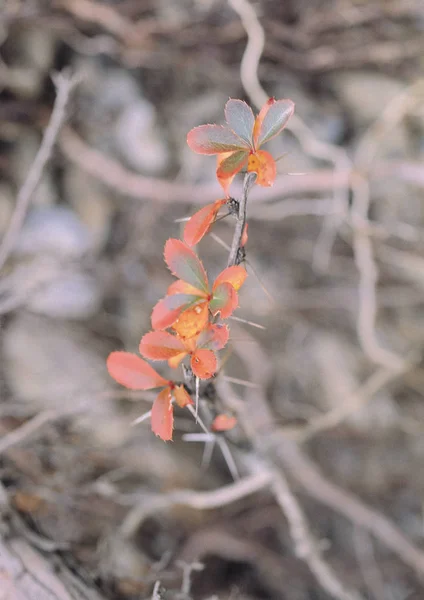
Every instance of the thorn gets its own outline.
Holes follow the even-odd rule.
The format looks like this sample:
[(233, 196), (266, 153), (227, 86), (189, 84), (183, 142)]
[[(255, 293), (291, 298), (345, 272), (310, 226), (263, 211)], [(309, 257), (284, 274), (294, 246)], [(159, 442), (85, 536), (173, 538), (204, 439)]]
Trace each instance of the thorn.
[(231, 315), (232, 316), (228, 317), (229, 319), (246, 324), (250, 325), (251, 326), (262, 330), (266, 330), (266, 327), (255, 322), (250, 321), (242, 318)]
[(145, 421), (146, 420), (151, 417), (151, 415), (152, 411), (150, 410), (134, 420), (133, 422), (132, 420), (131, 426), (134, 426)]
[(276, 302), (274, 298), (268, 290), (258, 275), (255, 268), (253, 266), (250, 261), (246, 260), (247, 265), (249, 265), (250, 269), (251, 269), (253, 274), (256, 278), (261, 288), (270, 301), (273, 306), (275, 306)]
[(223, 378), (226, 381), (244, 386), (244, 387), (255, 388), (260, 388), (260, 385), (241, 379), (225, 375)]
[(230, 251), (230, 246), (223, 241), (219, 236), (212, 232), (210, 232), (209, 235), (218, 243), (227, 251)]

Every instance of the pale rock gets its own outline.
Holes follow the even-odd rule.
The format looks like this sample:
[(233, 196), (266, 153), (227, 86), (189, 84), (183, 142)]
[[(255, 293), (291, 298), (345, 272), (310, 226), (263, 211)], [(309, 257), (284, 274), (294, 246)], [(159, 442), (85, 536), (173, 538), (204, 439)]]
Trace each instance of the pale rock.
[(28, 402), (41, 409), (54, 408), (61, 410), (86, 410), (103, 414), (107, 409), (107, 400), (95, 401), (98, 395), (110, 389), (110, 381), (105, 364), (105, 357), (96, 347), (90, 335), (82, 327), (52, 320), (20, 311), (2, 331), (2, 348), (5, 377), (16, 401)]
[(114, 129), (117, 148), (120, 154), (131, 167), (139, 171), (153, 174), (157, 174), (165, 170), (169, 162), (169, 154), (167, 146), (164, 141), (164, 137), (156, 123), (156, 112), (152, 104), (141, 98), (125, 108), (116, 121)]
[(83, 320), (92, 316), (98, 312), (101, 306), (102, 300), (102, 294), (100, 290), (96, 279), (88, 274), (76, 271), (72, 271), (59, 276), (32, 293), (26, 304), (27, 308), (33, 312), (45, 315), (55, 319), (66, 319)]
[(92, 240), (89, 232), (71, 209), (60, 206), (52, 207), (37, 207), (30, 212), (18, 237), (14, 250), (15, 255), (19, 256), (45, 253), (66, 258), (77, 258), (82, 256), (92, 248)]

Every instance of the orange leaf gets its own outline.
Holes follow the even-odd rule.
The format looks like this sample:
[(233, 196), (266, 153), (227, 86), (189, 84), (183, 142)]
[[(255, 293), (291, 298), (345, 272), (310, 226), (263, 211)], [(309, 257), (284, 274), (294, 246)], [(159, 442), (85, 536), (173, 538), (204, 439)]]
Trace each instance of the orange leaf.
[(224, 324), (216, 324), (210, 325), (206, 334), (206, 335), (211, 337), (207, 343), (214, 350), (219, 350), (225, 347), (228, 341), (229, 337), (229, 331), (228, 327)]
[(192, 355), (191, 362), (191, 367), (195, 375), (201, 379), (208, 379), (212, 377), (215, 373), (217, 369), (217, 362), (215, 354), (211, 350), (203, 349), (199, 349)]
[(216, 174), (219, 182), (223, 188), (225, 193), (228, 195), (229, 187), (235, 176), (247, 163), (248, 153), (245, 151), (240, 151), (238, 152), (228, 152), (219, 154), (217, 158), (217, 169)]
[(239, 266), (232, 266), (228, 267), (221, 272), (215, 280), (213, 286), (214, 291), (218, 285), (225, 282), (230, 283), (234, 288), (237, 292), (241, 288), (247, 276), (247, 272), (243, 267)]
[(206, 326), (209, 320), (209, 316), (208, 303), (205, 301), (189, 309), (182, 312), (172, 326), (173, 330), (183, 339), (187, 339), (199, 334)]
[(151, 412), (151, 423), (152, 431), (164, 441), (172, 440), (173, 422), (173, 409), (171, 401), (171, 391), (169, 386), (159, 393), (153, 404)]
[(237, 419), (233, 416), (225, 414), (219, 414), (214, 420), (211, 426), (212, 431), (227, 431), (233, 428), (237, 423)]
[(163, 331), (153, 331), (144, 335), (140, 342), (139, 348), (140, 354), (149, 359), (154, 360), (167, 360), (180, 354), (185, 352), (184, 346), (181, 340), (167, 332)]
[(262, 126), (263, 121), (269, 109), (275, 102), (275, 98), (271, 97), (268, 100), (261, 109), (255, 120), (253, 131), (253, 140), (255, 148), (259, 147), (258, 146), (258, 141)]
[(193, 246), (200, 242), (200, 241), (208, 231), (215, 220), (219, 209), (226, 203), (226, 199), (221, 199), (202, 208), (193, 215), (187, 223), (184, 229), (184, 240), (189, 246)]
[(266, 187), (272, 186), (276, 177), (276, 164), (274, 159), (270, 153), (264, 150), (260, 150), (249, 156), (247, 168), (248, 172), (257, 172), (256, 184)]
[(111, 353), (107, 359), (107, 368), (112, 378), (122, 385), (130, 389), (137, 390), (146, 390), (167, 385), (168, 381), (163, 378), (147, 363), (142, 359), (136, 355), (128, 352), (117, 351)]
[(178, 367), (181, 362), (187, 355), (187, 351), (182, 352), (182, 353), (172, 357), (168, 359), (168, 366), (174, 369)]
[(173, 394), (176, 402), (179, 407), (183, 408), (188, 405), (193, 403), (191, 397), (183, 385), (176, 385), (173, 391)]
[(153, 329), (159, 329), (157, 330), (166, 329), (172, 326), (182, 312), (189, 309), (197, 299), (194, 295), (176, 293), (176, 294), (168, 296), (160, 300), (153, 309), (151, 319)]

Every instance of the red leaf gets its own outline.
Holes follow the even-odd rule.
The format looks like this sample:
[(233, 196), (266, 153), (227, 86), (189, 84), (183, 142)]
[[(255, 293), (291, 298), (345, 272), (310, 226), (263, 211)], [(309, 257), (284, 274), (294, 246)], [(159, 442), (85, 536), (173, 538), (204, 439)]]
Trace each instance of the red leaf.
[(270, 153), (264, 150), (260, 150), (255, 153), (250, 155), (248, 161), (248, 172), (256, 172), (257, 174), (256, 184), (267, 187), (272, 186), (276, 177), (276, 164), (274, 159)]
[(169, 387), (167, 387), (159, 393), (153, 404), (151, 414), (151, 423), (152, 431), (164, 441), (172, 440), (173, 422), (173, 409), (171, 401), (171, 391)]
[(231, 130), (247, 144), (253, 149), (253, 129), (255, 122), (255, 118), (251, 109), (244, 101), (236, 99), (229, 99), (226, 104), (225, 109), (226, 120)]
[(209, 334), (211, 337), (210, 342), (212, 350), (220, 350), (225, 347), (228, 341), (229, 337), (229, 331), (228, 327), (224, 324), (214, 324), (209, 327)]
[(215, 355), (212, 350), (202, 349), (198, 349), (193, 353), (191, 360), (191, 367), (195, 375), (201, 379), (208, 379), (212, 377), (215, 373), (217, 369), (217, 360)]
[(188, 309), (197, 301), (197, 297), (187, 294), (175, 294), (173, 295), (167, 296), (158, 302), (153, 309), (151, 317), (152, 325), (153, 329), (160, 330), (165, 329), (173, 325), (183, 311)]
[(231, 284), (227, 282), (223, 282), (214, 289), (213, 297), (210, 303), (210, 309), (214, 315), (220, 312), (222, 318), (224, 319), (229, 317), (238, 306), (238, 299), (237, 292)]
[(140, 354), (149, 359), (154, 360), (167, 360), (180, 354), (185, 352), (185, 348), (181, 340), (167, 332), (163, 331), (153, 331), (144, 335), (140, 342), (139, 348)]
[(188, 405), (193, 404), (194, 404), (193, 401), (183, 385), (176, 385), (173, 391), (173, 394), (176, 402), (179, 407), (183, 408)]
[(256, 149), (273, 138), (281, 132), (287, 124), (294, 111), (294, 104), (291, 100), (283, 99), (282, 100), (274, 101), (270, 103), (270, 101), (265, 105), (266, 109), (262, 109), (258, 117), (260, 120), (259, 131), (255, 130), (255, 134), (257, 135)]
[(224, 282), (230, 283), (234, 288), (237, 292), (241, 288), (247, 276), (246, 270), (241, 266), (231, 266), (223, 270), (214, 281), (213, 288), (214, 289), (219, 285)]
[(215, 220), (219, 210), (226, 202), (226, 198), (215, 202), (204, 207), (195, 213), (186, 224), (184, 230), (184, 240), (189, 246), (193, 246), (200, 242), (200, 241), (208, 231)]
[(151, 366), (138, 356), (134, 354), (126, 352), (117, 351), (111, 353), (107, 359), (107, 368), (112, 378), (122, 385), (133, 390), (146, 390), (167, 385), (167, 381), (158, 374)]
[(217, 154), (224, 152), (228, 152), (250, 148), (247, 144), (227, 127), (213, 124), (209, 124), (196, 127), (189, 132), (187, 136), (187, 142), (190, 148), (197, 153), (210, 155)]
[(253, 133), (253, 137), (254, 145), (255, 149), (258, 149), (258, 141), (262, 126), (263, 121), (270, 107), (277, 101), (272, 97), (268, 99), (268, 100), (261, 109), (255, 120), (254, 128)]
[(206, 272), (200, 260), (194, 252), (188, 246), (178, 239), (170, 239), (166, 242), (164, 252), (165, 260), (172, 274), (184, 281), (188, 283), (199, 291), (198, 296), (207, 295), (208, 291), (208, 281)]
[(215, 351), (221, 350), (227, 344), (229, 337), (229, 332), (228, 328), (225, 324), (219, 323), (217, 324), (210, 324), (199, 336), (196, 341), (196, 346), (199, 348), (206, 348), (211, 349)]
[(221, 414), (216, 417), (212, 423), (211, 427), (212, 431), (227, 431), (232, 429), (237, 423), (237, 419), (233, 416), (225, 414)]

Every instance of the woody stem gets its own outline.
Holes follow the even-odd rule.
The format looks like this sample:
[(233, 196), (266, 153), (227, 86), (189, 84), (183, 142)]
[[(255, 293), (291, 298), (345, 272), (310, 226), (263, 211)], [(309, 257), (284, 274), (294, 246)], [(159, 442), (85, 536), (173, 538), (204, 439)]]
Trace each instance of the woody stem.
[(237, 264), (238, 255), (241, 247), (241, 242), (246, 222), (247, 202), (249, 193), (257, 178), (257, 174), (253, 172), (249, 172), (245, 176), (243, 184), (243, 189), (242, 196), (240, 200), (238, 214), (236, 218), (236, 224), (227, 265), (228, 266), (233, 266)]

